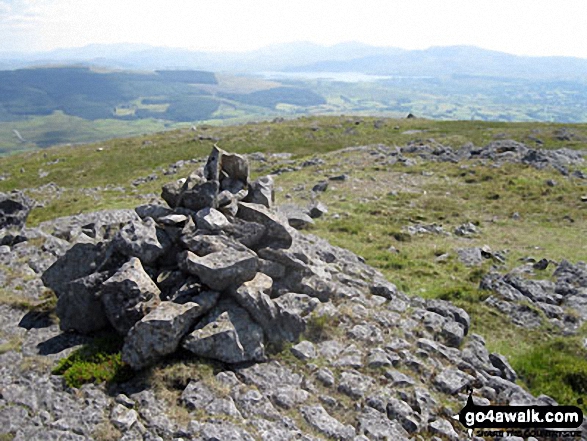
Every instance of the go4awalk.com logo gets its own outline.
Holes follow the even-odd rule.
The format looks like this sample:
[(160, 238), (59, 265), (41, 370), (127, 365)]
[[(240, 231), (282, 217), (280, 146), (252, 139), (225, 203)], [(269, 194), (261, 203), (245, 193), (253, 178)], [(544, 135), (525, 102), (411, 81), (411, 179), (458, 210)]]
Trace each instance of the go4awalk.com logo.
[(468, 429), (469, 436), (475, 435), (480, 436), (508, 436), (562, 438), (581, 437), (581, 432), (579, 428), (583, 422), (583, 413), (577, 406), (479, 406), (474, 404), (472, 397), (472, 390), (470, 390), (466, 406), (453, 418), (459, 421)]

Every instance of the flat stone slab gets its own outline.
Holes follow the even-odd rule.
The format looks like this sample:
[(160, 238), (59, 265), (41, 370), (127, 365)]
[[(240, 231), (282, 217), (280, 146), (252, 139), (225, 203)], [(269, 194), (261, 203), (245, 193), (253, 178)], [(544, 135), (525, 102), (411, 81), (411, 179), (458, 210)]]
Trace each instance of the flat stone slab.
[(183, 271), (196, 276), (205, 284), (214, 290), (222, 291), (230, 287), (238, 287), (243, 283), (254, 278), (257, 272), (258, 266), (258, 258), (254, 253), (248, 250), (238, 250), (225, 248), (221, 250), (201, 257), (189, 251), (183, 252), (178, 258), (180, 267)]

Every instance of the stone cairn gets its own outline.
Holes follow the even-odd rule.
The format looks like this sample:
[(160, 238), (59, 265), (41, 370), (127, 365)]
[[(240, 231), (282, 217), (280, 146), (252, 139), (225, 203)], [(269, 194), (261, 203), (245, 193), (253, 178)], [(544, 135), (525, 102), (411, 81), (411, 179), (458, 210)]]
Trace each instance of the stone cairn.
[[(215, 146), (204, 167), (185, 178), (163, 186), (162, 197), (168, 205), (150, 204), (137, 207), (127, 223), (117, 231), (98, 240), (81, 234), (71, 248), (42, 274), (42, 280), (58, 297), (57, 312), (62, 330), (88, 334), (111, 328), (124, 337), (122, 360), (137, 370), (149, 366), (181, 347), (197, 356), (230, 363), (266, 361), (266, 345), (298, 340), (312, 314), (336, 314), (334, 299), (379, 296), (383, 302), (387, 299), (408, 300), (396, 288), (357, 256), (316, 237), (299, 233), (272, 207), (274, 198), (272, 177), (268, 176), (249, 182), (249, 165), (242, 155), (228, 153)], [(459, 331), (461, 339), (467, 329)]]

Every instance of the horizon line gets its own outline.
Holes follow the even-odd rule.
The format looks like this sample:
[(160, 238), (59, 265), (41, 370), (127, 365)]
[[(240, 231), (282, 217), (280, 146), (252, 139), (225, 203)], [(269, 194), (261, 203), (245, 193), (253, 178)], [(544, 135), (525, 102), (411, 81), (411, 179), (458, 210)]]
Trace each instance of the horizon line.
[[(88, 49), (94, 47), (137, 47), (141, 47), (145, 50), (154, 49), (163, 49), (215, 55), (224, 54), (236, 54), (245, 55), (281, 46), (282, 47), (291, 46), (297, 44), (304, 44), (327, 49), (352, 44), (374, 49), (387, 50), (397, 50), (407, 52), (424, 52), (432, 49), (461, 48), (469, 48), (478, 49), (483, 51), (509, 55), (517, 57), (532, 58), (562, 58), (583, 60), (587, 60), (587, 57), (583, 57), (570, 55), (536, 55), (518, 54), (506, 51), (486, 48), (472, 44), (432, 45), (425, 48), (404, 48), (397, 46), (385, 46), (375, 45), (354, 40), (343, 41), (332, 44), (326, 44), (318, 43), (306, 40), (292, 40), (294, 41), (272, 43), (252, 49), (242, 50), (228, 49), (220, 50), (200, 49), (187, 47), (171, 46), (158, 46), (146, 43), (129, 42), (109, 43), (91, 43), (81, 46), (77, 46), (59, 47), (42, 51), (30, 51), (32, 52), (10, 50), (4, 51), (0, 49), (0, 56), (13, 56), (34, 57), (50, 55), (55, 52), (71, 50), (79, 50)], [(134, 51), (139, 51), (142, 49), (137, 49)]]

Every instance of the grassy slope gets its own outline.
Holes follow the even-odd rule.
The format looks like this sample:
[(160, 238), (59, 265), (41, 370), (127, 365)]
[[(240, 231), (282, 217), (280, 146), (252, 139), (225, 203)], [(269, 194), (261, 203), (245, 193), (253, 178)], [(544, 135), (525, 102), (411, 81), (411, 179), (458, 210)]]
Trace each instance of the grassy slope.
[[(136, 178), (146, 176), (179, 160), (206, 156), (214, 141), (198, 139), (200, 135), (218, 139), (219, 147), (236, 152), (292, 152), (297, 163), (318, 153), (327, 163), (278, 176), (278, 200), (308, 203), (312, 183), (336, 174), (347, 173), (350, 178), (343, 182), (332, 182), (321, 198), (329, 206), (330, 214), (317, 222), (312, 232), (361, 255), (409, 294), (450, 299), (469, 311), (473, 321), (472, 331), (484, 335), (491, 350), (504, 353), (535, 393), (547, 393), (569, 405), (581, 394), (580, 382), (573, 388), (565, 378), (587, 378), (586, 355), (578, 343), (587, 335), (586, 329), (577, 337), (561, 340), (554, 330), (544, 327), (535, 332), (524, 332), (480, 302), (488, 294), (477, 291), (479, 279), (489, 268), (490, 262), (479, 269), (466, 268), (455, 259), (455, 248), (488, 245), (494, 250), (510, 250), (503, 271), (519, 265), (519, 258), (531, 255), (537, 258), (586, 260), (587, 204), (579, 200), (587, 191), (585, 183), (576, 179), (569, 179), (550, 169), (539, 171), (529, 167), (508, 165), (496, 169), (489, 165), (421, 163), (413, 167), (379, 164), (376, 157), (359, 152), (327, 154), (343, 147), (382, 143), (389, 146), (402, 145), (412, 140), (433, 138), (438, 142), (455, 147), (471, 142), (481, 146), (496, 138), (506, 137), (530, 143), (529, 136), (541, 138), (544, 148), (567, 147), (581, 149), (587, 148), (587, 125), (566, 125), (526, 123), (443, 122), (424, 120), (384, 120), (380, 128), (375, 127), (376, 118), (340, 117), (305, 118), (277, 123), (256, 123), (230, 127), (201, 127), (198, 132), (184, 130), (81, 146), (56, 148), (0, 159), (0, 173), (8, 178), (0, 182), (0, 192), (18, 188), (31, 189), (52, 182), (67, 191), (31, 213), (30, 224), (57, 216), (110, 207), (132, 207), (145, 201), (140, 194), (158, 193), (161, 185), (175, 177), (167, 177), (135, 187), (129, 184)], [(482, 234), (472, 239), (425, 235), (403, 242), (402, 228), (412, 223), (439, 223), (448, 231), (467, 221), (478, 223)], [(559, 140), (556, 133), (564, 127), (574, 134), (570, 141)], [(271, 172), (274, 164), (255, 164), (255, 174)], [(451, 254), (447, 261), (439, 262), (435, 258), (445, 252)], [(546, 179), (555, 179), (558, 184), (554, 187), (545, 186)], [(41, 200), (47, 189), (30, 195)], [(87, 190), (98, 186), (111, 188), (95, 192)], [(511, 218), (514, 211), (522, 216), (518, 221)], [(549, 277), (550, 269), (537, 277)], [(390, 247), (398, 248), (399, 253), (389, 252)], [(415, 129), (424, 132), (404, 134)], [(39, 170), (49, 173), (40, 178)], [(124, 186), (124, 192), (112, 187)]]

